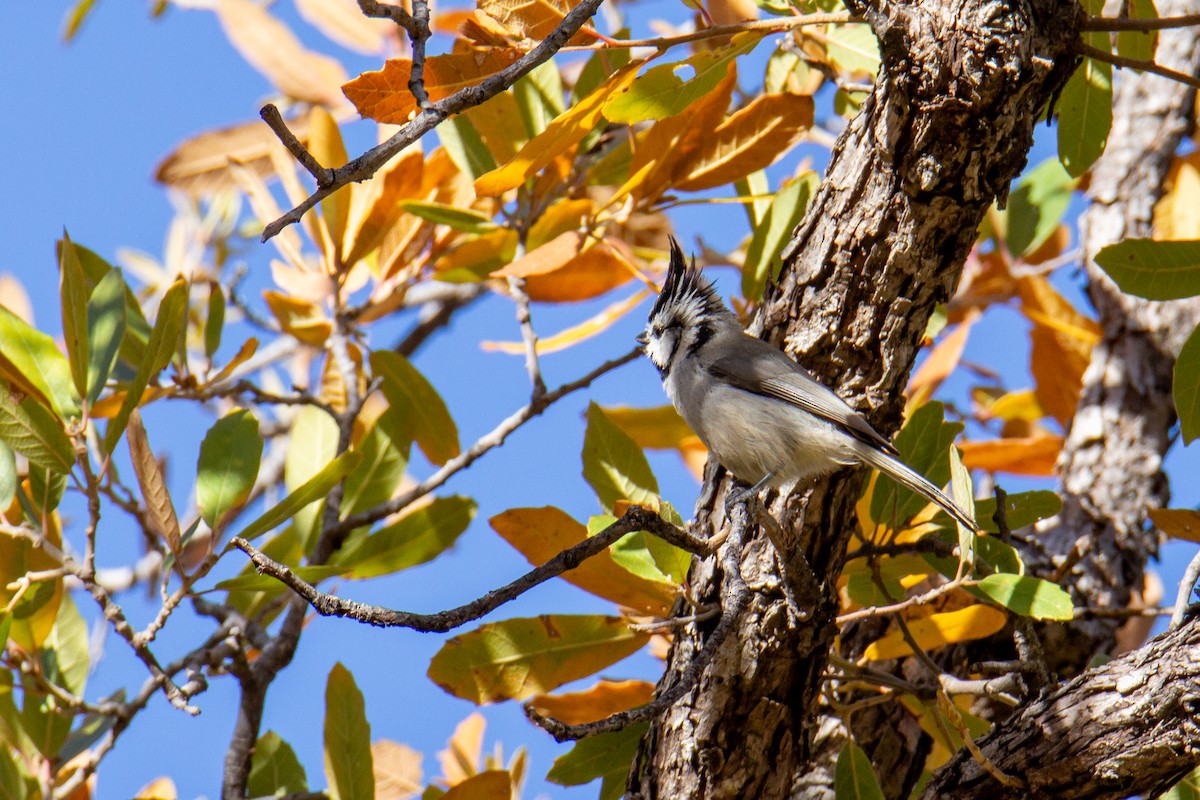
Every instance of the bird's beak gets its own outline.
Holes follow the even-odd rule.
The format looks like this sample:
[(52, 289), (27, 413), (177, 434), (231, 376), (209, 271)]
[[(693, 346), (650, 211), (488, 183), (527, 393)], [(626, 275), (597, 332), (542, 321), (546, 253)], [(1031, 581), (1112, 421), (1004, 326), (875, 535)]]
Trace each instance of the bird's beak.
[(644, 349), (648, 344), (648, 338), (647, 333), (643, 332), (636, 337), (635, 336), (635, 341)]

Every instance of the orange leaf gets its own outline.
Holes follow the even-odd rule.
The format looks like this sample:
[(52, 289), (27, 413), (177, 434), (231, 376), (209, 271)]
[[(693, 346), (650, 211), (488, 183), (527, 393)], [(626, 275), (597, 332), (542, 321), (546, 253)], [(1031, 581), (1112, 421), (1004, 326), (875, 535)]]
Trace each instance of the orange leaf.
[(346, 78), (340, 63), (334, 59), (305, 49), (287, 26), (269, 14), (263, 6), (250, 0), (216, 0), (215, 10), (227, 38), (245, 59), (285, 94), (294, 99), (334, 107), (342, 103), (339, 88)]
[(375, 785), (375, 797), (379, 800), (395, 800), (414, 796), (420, 792), (422, 787), (422, 771), (421, 767), (422, 755), (408, 746), (386, 739), (381, 739), (371, 744), (372, 761)]
[[(525, 39), (541, 41), (548, 37), (574, 7), (578, 5), (578, 0), (478, 0), (477, 9), (496, 21), (514, 36)], [(570, 46), (583, 46), (596, 42), (599, 37), (592, 31), (583, 28), (566, 43)]]
[(1099, 325), (1078, 312), (1040, 275), (1026, 275), (1017, 280), (1017, 289), (1022, 302), (1022, 312), (1035, 324), (1031, 334), (1031, 369), (1039, 402), (1047, 412), (1066, 427), (1075, 413), (1084, 372), (1089, 364), (1091, 349), (1099, 337)]
[(255, 354), (258, 344), (257, 338), (251, 337), (244, 342), (238, 353), (217, 373), (209, 379), (205, 381), (205, 386), (210, 386), (221, 383), (239, 366), (244, 363)]
[[(552, 507), (512, 509), (490, 519), (489, 523), (495, 531), (534, 565), (540, 565), (564, 550), (587, 539), (587, 528), (559, 509)], [(577, 568), (562, 575), (564, 579), (586, 591), (643, 614), (665, 617), (675, 599), (670, 587), (638, 577), (618, 565), (606, 550), (580, 564)]]
[(176, 786), (169, 777), (160, 777), (145, 786), (135, 795), (134, 800), (176, 800), (177, 796)]
[(634, 276), (625, 261), (615, 254), (610, 246), (603, 242), (580, 252), (588, 239), (576, 230), (563, 233), (500, 270), (492, 273), (492, 277), (517, 277), (526, 279), (525, 290), (530, 298), (537, 301), (552, 302), (578, 301), (595, 297), (629, 281)]
[(263, 294), (268, 306), (279, 322), (283, 330), (303, 342), (318, 347), (323, 346), (332, 331), (332, 323), (321, 309), (314, 303), (296, 298), (271, 290), (265, 290)]
[(964, 465), (970, 469), (981, 469), (987, 471), (1036, 476), (1046, 476), (1053, 475), (1058, 456), (1064, 443), (1061, 436), (1044, 433), (1026, 438), (1012, 438), (983, 441), (964, 441), (959, 444)]
[[(644, 290), (626, 299), (615, 302), (596, 315), (557, 334), (538, 340), (537, 351), (540, 355), (565, 349), (602, 332), (638, 305), (652, 293), (648, 290)], [(486, 351), (496, 351), (519, 356), (525, 352), (525, 345), (521, 342), (505, 342), (483, 341), (480, 346)]]
[(548, 124), (543, 131), (525, 144), (515, 158), (502, 166), (479, 177), (475, 182), (475, 191), (480, 196), (496, 196), (519, 185), (548, 165), (558, 156), (578, 143), (599, 121), (604, 104), (612, 97), (628, 90), (645, 60), (635, 60), (620, 68), (591, 93)]
[(616, 713), (644, 705), (652, 699), (655, 685), (644, 681), (635, 680), (615, 681), (603, 680), (585, 691), (558, 695), (539, 694), (530, 699), (528, 703), (543, 715), (550, 716), (567, 724), (582, 724), (596, 721)]
[(906, 392), (909, 399), (906, 405), (909, 410), (917, 408), (924, 404), (958, 365), (964, 351), (970, 329), (978, 317), (978, 312), (972, 309), (959, 325), (931, 350), (919, 369), (912, 375)]
[[(990, 606), (982, 605), (973, 605), (955, 611), (938, 613), (922, 618), (908, 621), (907, 626), (918, 646), (927, 651), (937, 649), (950, 644), (984, 638), (1002, 629), (1008, 620), (1006, 613)], [(868, 661), (898, 658), (913, 654), (900, 629), (894, 629), (869, 645), (864, 651), (862, 658)]]
[(1183, 240), (1200, 238), (1200, 152), (1193, 152), (1185, 156), (1177, 156), (1168, 174), (1168, 188), (1155, 207), (1153, 219), (1154, 238), (1161, 240)]
[[(265, 179), (274, 172), (270, 155), (272, 149), (280, 146), (274, 132), (259, 119), (205, 132), (181, 142), (156, 168), (155, 180), (196, 197), (239, 187), (229, 170), (229, 163), (232, 158)], [(308, 142), (308, 115), (300, 115), (288, 120), (288, 126), (302, 144)]]
[[(363, 117), (386, 123), (403, 124), (417, 107), (408, 85), (411, 74), (411, 59), (397, 58), (387, 60), (382, 70), (366, 72), (342, 86), (343, 92)], [(509, 66), (523, 54), (520, 50), (493, 48), (488, 50), (430, 56), (425, 62), (424, 81), (430, 100), (435, 101), (444, 99), (460, 89), (477, 84), (484, 78)]]
[(688, 158), (676, 171), (682, 178), (675, 182), (675, 188), (684, 191), (700, 191), (731, 183), (768, 166), (789, 149), (803, 131), (813, 125), (814, 105), (811, 97), (786, 94), (769, 94), (760, 96), (728, 118), (712, 133), (704, 137), (704, 149)]
[(1192, 509), (1149, 509), (1149, 515), (1155, 526), (1169, 537), (1195, 542), (1200, 542), (1200, 512)]
[(440, 796), (441, 800), (510, 800), (512, 796), (512, 776), (507, 771), (499, 770), (490, 770), (477, 774), (454, 786), (447, 792)]
[(397, 203), (402, 199), (408, 199), (417, 195), (421, 188), (425, 159), (420, 147), (412, 147), (392, 159), (368, 181), (355, 188), (347, 228), (346, 246), (343, 252), (343, 259), (346, 265), (353, 265), (379, 246), (387, 232), (404, 212)]
[(723, 25), (732, 24), (743, 21), (759, 19), (759, 6), (752, 0), (706, 0), (705, 4), (708, 10), (708, 14), (714, 25)]
[(482, 748), (483, 733), (487, 723), (483, 716), (477, 712), (471, 714), (457, 725), (448, 743), (447, 749), (439, 752), (438, 756), (442, 767), (443, 777), (448, 784), (452, 786), (462, 782), (477, 772)]

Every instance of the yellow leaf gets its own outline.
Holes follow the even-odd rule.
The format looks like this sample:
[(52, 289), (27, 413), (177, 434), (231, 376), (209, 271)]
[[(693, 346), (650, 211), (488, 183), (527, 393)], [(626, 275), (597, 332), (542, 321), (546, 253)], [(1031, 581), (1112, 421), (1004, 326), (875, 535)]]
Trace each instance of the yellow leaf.
[(670, 404), (651, 408), (607, 407), (604, 410), (609, 419), (631, 437), (639, 447), (655, 449), (681, 449), (690, 448), (699, 443), (704, 448), (698, 437)]
[(790, 148), (804, 130), (813, 125), (814, 105), (811, 97), (782, 94), (769, 94), (759, 96), (727, 119), (704, 139), (704, 148), (686, 160), (676, 171), (682, 178), (675, 182), (675, 188), (684, 191), (700, 191), (731, 183), (768, 166)]
[(496, 161), (502, 163), (514, 157), (521, 147), (528, 141), (529, 135), (521, 116), (521, 111), (511, 90), (497, 94), (482, 104), (468, 109), (465, 114), (482, 139), (487, 149)]
[[(556, 334), (539, 340), (536, 352), (543, 354), (554, 352), (564, 349), (601, 333), (638, 305), (652, 293), (648, 290), (643, 290), (629, 298), (615, 302), (593, 317)], [(484, 341), (480, 346), (486, 351), (493, 351), (519, 355), (525, 353), (525, 345), (521, 342), (506, 342)]]
[(1036, 476), (1053, 476), (1056, 462), (1063, 445), (1063, 437), (1056, 435), (1041, 433), (1035, 436), (1024, 438), (1011, 438), (983, 441), (963, 441), (959, 443), (963, 456), (963, 464), (971, 469), (981, 469), (987, 471)]
[(138, 791), (133, 800), (176, 800), (177, 796), (176, 786), (169, 777), (161, 777), (154, 780)]
[(931, 350), (919, 369), (912, 375), (906, 393), (908, 397), (905, 410), (911, 411), (919, 407), (929, 400), (944, 380), (956, 369), (964, 351), (970, 329), (980, 314), (973, 308), (959, 325)]
[[(397, 58), (387, 60), (382, 70), (365, 72), (342, 87), (343, 92), (363, 117), (386, 123), (403, 124), (418, 107), (407, 85), (411, 76), (411, 59)], [(427, 93), (431, 101), (444, 99), (460, 89), (477, 84), (484, 78), (509, 66), (523, 54), (517, 49), (492, 48), (487, 50), (431, 56), (425, 62), (424, 77)]]
[[(0, 532), (0, 610), (11, 607), (9, 638), (29, 653), (36, 653), (53, 631), (64, 594), (62, 578), (32, 584), (22, 590), (15, 582), (29, 573), (50, 570), (61, 566), (54, 558), (28, 540)], [(47, 542), (56, 547), (62, 547), (61, 527), (58, 523), (58, 514), (48, 516), (45, 531)], [(15, 500), (13, 504), (17, 511), (10, 510), (5, 514), (10, 522), (18, 521), (21, 515), (20, 507)], [(21, 485), (27, 493), (31, 493), (31, 486), (27, 478)], [(18, 599), (17, 592), (23, 592)]]
[(1090, 352), (1099, 335), (1099, 325), (1078, 312), (1040, 275), (1025, 275), (1016, 281), (1022, 312), (1035, 324), (1031, 334), (1031, 369), (1039, 402), (1043, 409), (1065, 426), (1069, 425), (1077, 404), (1083, 376), (1090, 359)]
[[(184, 141), (159, 163), (155, 172), (155, 180), (196, 197), (238, 188), (238, 184), (229, 171), (230, 160), (238, 162), (265, 179), (274, 172), (270, 154), (279, 144), (274, 132), (259, 119), (227, 127), (206, 131)], [(308, 141), (308, 117), (302, 115), (288, 120), (288, 126), (303, 144)]]
[(1149, 515), (1155, 526), (1169, 537), (1196, 542), (1200, 542), (1200, 512), (1192, 509), (1149, 509)]
[(512, 796), (512, 777), (507, 771), (499, 770), (490, 770), (478, 774), (456, 785), (443, 795), (440, 796), (440, 800), (510, 800)]
[(294, 99), (334, 107), (341, 103), (340, 88), (346, 77), (340, 63), (334, 59), (305, 49), (288, 27), (270, 15), (263, 6), (250, 0), (216, 0), (215, 10), (227, 38), (245, 59), (285, 94)]
[(708, 10), (708, 14), (715, 26), (733, 24), (738, 22), (759, 19), (759, 8), (753, 0), (706, 0), (705, 4)]
[[(227, 378), (240, 366), (251, 358), (257, 350), (258, 342), (256, 338), (250, 337), (242, 346), (237, 354), (217, 373), (206, 381), (204, 385), (209, 386), (219, 384)], [(145, 399), (143, 404), (150, 401)]]
[[(264, 225), (282, 216), (282, 211), (261, 176), (249, 166), (230, 160), (229, 165), (229, 172), (241, 191), (245, 193), (257, 218)], [(290, 225), (271, 239), (281, 256), (294, 268), (302, 268), (305, 263), (302, 253), (302, 245), (300, 234)]]
[(558, 695), (540, 694), (530, 699), (529, 704), (541, 714), (555, 718), (567, 724), (583, 724), (603, 719), (613, 714), (642, 706), (653, 698), (654, 685), (646, 681), (634, 680), (616, 681), (602, 680), (589, 689), (580, 692)]
[[(922, 618), (908, 621), (907, 626), (918, 646), (927, 651), (938, 649), (950, 644), (974, 640), (992, 635), (1004, 627), (1008, 618), (1006, 613), (987, 605), (973, 605), (955, 611), (938, 613)], [(912, 651), (899, 628), (895, 629), (868, 645), (861, 658), (868, 661), (898, 658), (911, 655)]]
[[(512, 509), (490, 519), (489, 524), (503, 539), (520, 552), (533, 566), (541, 565), (562, 551), (587, 539), (587, 528), (559, 509), (552, 507)], [(662, 617), (670, 610), (675, 594), (671, 587), (639, 577), (618, 565), (606, 550), (563, 574), (563, 578), (577, 587), (639, 613)]]
[(486, 722), (482, 715), (477, 712), (471, 714), (457, 725), (448, 743), (447, 749), (439, 752), (438, 756), (442, 767), (442, 775), (447, 784), (453, 786), (465, 780), (478, 772), (482, 743)]
[(581, 250), (590, 239), (576, 230), (563, 233), (500, 270), (492, 273), (492, 277), (517, 277), (525, 279), (525, 291), (532, 300), (548, 302), (562, 302), (584, 300), (600, 295), (629, 281), (633, 276), (625, 260), (616, 255), (608, 244), (603, 242), (585, 250)]
[(176, 514), (162, 470), (150, 446), (139, 413), (135, 407), (129, 417), (126, 434), (131, 461), (141, 489), (148, 518), (176, 556), (180, 553), (182, 535)]
[(425, 163), (424, 155), (419, 146), (413, 146), (392, 159), (368, 181), (358, 186), (353, 195), (343, 259), (347, 265), (353, 265), (380, 246), (385, 236), (404, 212), (398, 201), (417, 196), (421, 189)]
[(296, 7), (302, 17), (332, 40), (349, 49), (364, 55), (377, 55), (383, 52), (396, 33), (396, 26), (389, 21), (365, 16), (356, 0), (295, 0)]
[(422, 787), (422, 771), (421, 767), (422, 755), (408, 746), (386, 739), (381, 739), (371, 744), (372, 761), (375, 783), (375, 800), (403, 800), (418, 794)]
[[(570, 10), (579, 4), (579, 0), (478, 0), (476, 8), (500, 24), (508, 33), (520, 38), (541, 41), (551, 34)], [(593, 32), (585, 28), (576, 33), (567, 44), (571, 46), (584, 46), (596, 42), (599, 37)]]
[(545, 130), (527, 142), (512, 160), (500, 167), (479, 177), (475, 182), (475, 191), (480, 196), (496, 196), (519, 185), (548, 165), (561, 154), (578, 143), (599, 121), (604, 104), (613, 97), (628, 90), (645, 60), (635, 60), (620, 68), (591, 93), (549, 123)]
[[(349, 160), (337, 121), (322, 106), (314, 106), (310, 113), (310, 135), (309, 150), (318, 163), (327, 168), (336, 168), (342, 166)], [(344, 251), (344, 243), (348, 213), (352, 202), (352, 194), (356, 187), (352, 184), (343, 187), (321, 201), (321, 221), (320, 232), (329, 239), (321, 249), (327, 254), (339, 254)], [(336, 256), (329, 261), (337, 262)]]
[(332, 331), (332, 323), (319, 306), (308, 301), (299, 299), (271, 290), (265, 290), (263, 294), (268, 306), (280, 324), (283, 330), (302, 342), (318, 347), (322, 347)]
[(578, 230), (585, 228), (590, 217), (594, 214), (595, 206), (591, 199), (583, 198), (579, 199), (565, 199), (552, 205), (530, 226), (526, 244), (528, 250), (536, 249), (564, 232)]
[(1200, 152), (1194, 152), (1185, 156), (1177, 157), (1168, 176), (1168, 188), (1155, 207), (1153, 225), (1155, 239), (1168, 240), (1184, 240), (1200, 238)]

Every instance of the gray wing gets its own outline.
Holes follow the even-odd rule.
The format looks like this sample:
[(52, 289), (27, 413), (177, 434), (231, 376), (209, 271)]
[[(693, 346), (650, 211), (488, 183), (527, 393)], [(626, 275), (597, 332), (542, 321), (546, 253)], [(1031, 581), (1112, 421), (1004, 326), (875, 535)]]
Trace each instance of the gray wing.
[(816, 380), (802, 367), (773, 345), (746, 334), (734, 340), (722, 343), (726, 350), (725, 355), (708, 365), (708, 372), (740, 389), (787, 402), (837, 426), (853, 437), (890, 455), (897, 455), (897, 451), (882, 435), (875, 431), (863, 416), (855, 411), (831, 390)]

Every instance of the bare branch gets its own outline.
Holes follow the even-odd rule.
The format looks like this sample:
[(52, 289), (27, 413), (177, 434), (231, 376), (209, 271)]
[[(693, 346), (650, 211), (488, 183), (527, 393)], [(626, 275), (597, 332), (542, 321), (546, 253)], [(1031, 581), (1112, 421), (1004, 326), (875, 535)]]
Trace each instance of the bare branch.
[(333, 179), (333, 170), (323, 167), (290, 130), (276, 106), (269, 103), (260, 110), (260, 116), (275, 133), (285, 147), (292, 155), (315, 179), (319, 187), (328, 186)]
[(1189, 15), (1170, 16), (1153, 19), (1142, 19), (1093, 17), (1086, 20), (1082, 26), (1082, 30), (1089, 31), (1151, 31), (1196, 26), (1200, 25), (1200, 14), (1187, 14)]
[(322, 615), (344, 617), (380, 627), (404, 627), (423, 632), (446, 632), (483, 616), (533, 588), (576, 567), (585, 560), (597, 554), (627, 534), (637, 531), (646, 531), (690, 552), (705, 555), (709, 549), (707, 542), (664, 521), (656, 514), (634, 506), (619, 519), (601, 532), (568, 549), (514, 581), (462, 606), (433, 614), (412, 613), (356, 602), (322, 592), (296, 575), (290, 568), (268, 557), (238, 536), (230, 542), (249, 556), (259, 572), (275, 578), (286, 585)]
[(1076, 46), (1077, 52), (1081, 55), (1119, 67), (1129, 68), (1148, 72), (1177, 82), (1191, 87), (1200, 88), (1200, 78), (1172, 69), (1161, 66), (1153, 61), (1130, 58), (1096, 48), (1083, 42), (1078, 42)]

